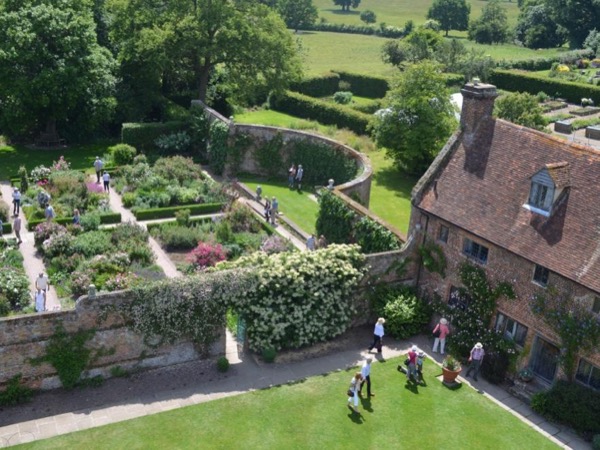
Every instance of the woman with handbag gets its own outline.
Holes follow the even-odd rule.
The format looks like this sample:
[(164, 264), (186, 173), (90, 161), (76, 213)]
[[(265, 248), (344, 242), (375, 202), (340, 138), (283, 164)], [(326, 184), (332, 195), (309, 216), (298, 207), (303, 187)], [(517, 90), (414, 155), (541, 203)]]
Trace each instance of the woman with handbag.
[[(348, 398), (348, 407), (354, 412), (359, 413), (358, 408), (359, 399), (358, 394), (362, 380), (362, 376), (361, 372), (356, 372), (350, 381), (350, 385), (347, 392)], [(352, 400), (354, 400), (354, 409), (351, 405)]]
[(449, 329), (447, 325), (448, 323), (447, 319), (441, 318), (439, 322), (433, 330), (434, 340), (432, 351), (433, 353), (437, 352), (438, 346), (439, 345), (441, 354), (444, 354), (446, 336), (449, 334)]

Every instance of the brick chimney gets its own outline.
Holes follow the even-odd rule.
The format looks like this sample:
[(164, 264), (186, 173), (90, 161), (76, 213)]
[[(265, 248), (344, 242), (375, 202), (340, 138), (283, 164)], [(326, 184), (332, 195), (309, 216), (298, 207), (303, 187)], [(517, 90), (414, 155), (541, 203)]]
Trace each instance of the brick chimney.
[(466, 138), (472, 138), (477, 131), (480, 125), (486, 121), (486, 119), (491, 118), (494, 106), (495, 99), (498, 95), (494, 85), (475, 82), (465, 84), (461, 91), (463, 99), (460, 123)]

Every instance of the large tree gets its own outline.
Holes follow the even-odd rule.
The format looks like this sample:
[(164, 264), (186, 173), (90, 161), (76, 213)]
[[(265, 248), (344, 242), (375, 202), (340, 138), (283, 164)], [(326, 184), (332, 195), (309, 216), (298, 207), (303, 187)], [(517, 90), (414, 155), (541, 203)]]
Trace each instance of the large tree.
[(288, 27), (296, 32), (300, 29), (314, 24), (318, 17), (318, 11), (311, 0), (280, 0), (277, 8)]
[(483, 44), (503, 43), (508, 39), (509, 31), (506, 9), (502, 7), (499, 0), (492, 0), (483, 8), (481, 17), (471, 22), (469, 29), (468, 36), (470, 40), (474, 40), (478, 43)]
[(562, 46), (567, 41), (567, 34), (565, 30), (554, 21), (550, 14), (545, 2), (540, 0), (536, 0), (532, 2), (529, 2), (522, 8), (515, 31), (516, 38), (526, 47), (535, 49), (540, 48), (553, 48)]
[(600, 0), (546, 0), (546, 4), (550, 11), (555, 22), (563, 27), (568, 32), (570, 48), (581, 48), (583, 43), (590, 31), (599, 26), (600, 22)]
[(360, 4), (361, 0), (333, 0), (334, 4), (342, 7), (342, 11), (350, 11), (350, 7), (354, 8), (355, 10)]
[(434, 0), (434, 1), (427, 14), (427, 18), (435, 20), (440, 23), (441, 30), (445, 30), (445, 35), (448, 36), (449, 30), (465, 31), (468, 29), (470, 10), (471, 9), (470, 4), (467, 4), (466, 0)]
[(114, 107), (115, 63), (109, 51), (98, 45), (91, 0), (63, 0), (59, 2), (50, 0), (5, 0), (0, 11), (0, 118), (2, 130), (14, 135), (25, 135), (44, 129), (49, 134), (56, 135), (57, 126), (72, 137), (92, 130), (101, 122), (108, 119)]
[(543, 129), (546, 123), (543, 116), (543, 112), (538, 102), (536, 97), (528, 93), (513, 92), (515, 93), (509, 93), (499, 98), (495, 103), (495, 113), (498, 117), (523, 126), (536, 129)]
[[(113, 34), (121, 49), (120, 58), (129, 64), (150, 68), (164, 82), (165, 72), (176, 81), (184, 84), (191, 79), (199, 99), (206, 100), (211, 78), (218, 72), (222, 80), (228, 84), (231, 93), (240, 97), (253, 95), (260, 86), (275, 90), (284, 88), (287, 84), (300, 76), (301, 65), (296, 44), (280, 16), (270, 8), (254, 0), (161, 0), (112, 0), (111, 6), (114, 16)], [(152, 59), (144, 58), (144, 53), (150, 55)]]
[(450, 95), (439, 64), (429, 61), (424, 61), (408, 66), (404, 71), (399, 73), (383, 101), (384, 108), (376, 113), (372, 128), (375, 139), (378, 145), (385, 148), (387, 155), (391, 157), (399, 168), (413, 174), (422, 174), (428, 167), (456, 127), (456, 119), (454, 115), (454, 108), (450, 101)]

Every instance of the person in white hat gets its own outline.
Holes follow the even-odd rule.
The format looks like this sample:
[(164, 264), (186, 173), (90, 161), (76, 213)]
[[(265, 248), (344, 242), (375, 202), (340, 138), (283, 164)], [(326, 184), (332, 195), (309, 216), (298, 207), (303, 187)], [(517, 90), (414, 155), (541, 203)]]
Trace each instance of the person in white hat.
[(470, 353), (469, 361), (470, 365), (466, 375), (468, 377), (473, 370), (474, 372), (473, 377), (474, 381), (479, 381), (477, 377), (481, 368), (481, 366), (485, 353), (483, 346), (481, 342), (477, 342), (472, 349)]
[(408, 368), (406, 376), (409, 381), (412, 375), (414, 381), (417, 382), (416, 364), (418, 355), (418, 347), (415, 345), (413, 345), (408, 353)]
[(382, 353), (382, 339), (384, 335), (384, 328), (385, 318), (380, 317), (375, 325), (374, 330), (374, 336), (373, 343), (369, 346), (368, 351), (370, 352), (373, 348), (377, 348), (378, 353)]
[(447, 319), (441, 318), (439, 322), (433, 330), (434, 340), (432, 351), (434, 353), (436, 353), (438, 349), (439, 344), (440, 352), (443, 356), (444, 353), (446, 336), (449, 334), (449, 329), (447, 325), (448, 323)]

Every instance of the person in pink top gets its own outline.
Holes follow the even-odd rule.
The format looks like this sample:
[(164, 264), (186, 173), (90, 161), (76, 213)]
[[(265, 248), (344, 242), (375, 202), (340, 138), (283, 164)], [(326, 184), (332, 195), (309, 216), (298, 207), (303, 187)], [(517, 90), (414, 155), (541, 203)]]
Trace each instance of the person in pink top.
[(433, 353), (437, 352), (439, 344), (441, 354), (444, 354), (446, 336), (449, 334), (449, 329), (447, 325), (448, 323), (447, 319), (441, 318), (439, 322), (433, 330), (433, 333), (435, 338), (432, 350)]

